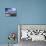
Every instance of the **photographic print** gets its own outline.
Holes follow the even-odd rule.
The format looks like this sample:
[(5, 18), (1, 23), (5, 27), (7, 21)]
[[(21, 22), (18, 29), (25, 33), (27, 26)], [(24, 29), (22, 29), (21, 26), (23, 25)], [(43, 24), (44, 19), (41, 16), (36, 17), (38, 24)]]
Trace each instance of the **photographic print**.
[[(26, 45), (31, 46), (32, 43), (34, 44), (35, 42), (36, 44), (40, 42), (41, 43), (41, 42), (46, 42), (46, 25), (31, 25), (31, 24), (20, 24), (20, 25), (18, 25), (18, 38), (19, 38), (19, 43), (20, 43), (20, 46), (22, 45), (22, 46), (24, 46), (24, 45), (26, 46)], [(40, 42), (40, 41), (42, 41)]]
[(5, 15), (8, 16), (16, 16), (16, 8), (5, 8)]

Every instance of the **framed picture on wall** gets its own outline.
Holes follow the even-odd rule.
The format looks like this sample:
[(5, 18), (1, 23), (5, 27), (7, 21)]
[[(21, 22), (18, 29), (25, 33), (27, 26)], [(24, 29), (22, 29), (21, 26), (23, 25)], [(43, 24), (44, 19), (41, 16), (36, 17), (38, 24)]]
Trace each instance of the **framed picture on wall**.
[(8, 16), (16, 16), (16, 8), (5, 8), (5, 15)]
[(18, 41), (20, 42), (21, 40), (25, 40), (38, 41), (46, 41), (46, 24), (19, 24), (18, 27)]

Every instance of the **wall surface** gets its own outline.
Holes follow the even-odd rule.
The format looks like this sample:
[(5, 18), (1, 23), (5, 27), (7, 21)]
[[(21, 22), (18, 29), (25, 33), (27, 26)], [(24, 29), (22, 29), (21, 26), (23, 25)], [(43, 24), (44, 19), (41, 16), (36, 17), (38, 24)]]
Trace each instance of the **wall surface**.
[[(7, 39), (9, 32), (16, 32), (17, 33), (18, 32), (17, 28), (17, 24), (46, 24), (46, 0), (0, 0), (0, 44), (3, 44), (8, 43), (8, 39)], [(8, 7), (15, 7), (17, 10), (17, 16), (15, 17), (6, 17), (4, 13), (6, 7), (7, 8)], [(17, 43), (17, 38), (16, 41)]]

